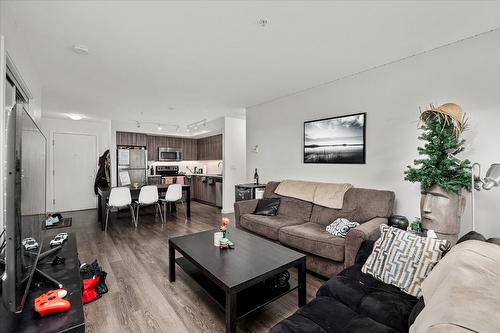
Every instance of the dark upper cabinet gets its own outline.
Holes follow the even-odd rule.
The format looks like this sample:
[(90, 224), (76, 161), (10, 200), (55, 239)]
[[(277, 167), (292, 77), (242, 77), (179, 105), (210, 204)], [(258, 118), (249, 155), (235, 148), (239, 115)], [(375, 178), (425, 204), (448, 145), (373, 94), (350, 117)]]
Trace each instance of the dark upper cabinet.
[(197, 160), (197, 140), (195, 139), (189, 139), (185, 138), (187, 139), (182, 139), (182, 147), (184, 157), (182, 158), (185, 160)]
[(168, 145), (165, 147), (172, 148), (182, 148), (182, 140), (184, 140), (183, 138), (171, 137), (166, 137), (167, 139)]
[(222, 160), (222, 134), (204, 138), (202, 138), (197, 140), (197, 160)]
[[(157, 150), (160, 148), (167, 148), (168, 146), (168, 144), (167, 137), (163, 136), (155, 136), (155, 140), (156, 150)], [(156, 152), (156, 160), (158, 160), (159, 159), (158, 152)]]
[(223, 138), (222, 134), (211, 137), (213, 138), (213, 156), (215, 160), (222, 160), (223, 158)]
[(183, 160), (197, 160), (197, 139), (181, 138), (162, 136), (148, 136), (148, 159), (151, 160), (158, 161), (159, 159), (158, 148), (178, 148), (182, 149), (183, 153)]
[(152, 136), (148, 135), (147, 138), (147, 147), (148, 157), (148, 161), (157, 161), (158, 159), (158, 149), (157, 149), (155, 140), (155, 136)]
[(181, 148), (183, 152), (183, 160), (222, 160), (222, 134), (199, 139), (194, 139), (164, 136), (148, 135), (139, 133), (121, 132), (116, 132), (116, 144), (119, 146), (145, 146), (148, 151), (148, 161), (158, 161), (159, 159), (158, 148)]
[(140, 133), (122, 132), (116, 132), (116, 144), (120, 146), (147, 146), (147, 135), (145, 134)]
[(206, 138), (202, 138), (197, 140), (197, 159), (200, 160), (205, 160), (207, 156), (207, 142)]

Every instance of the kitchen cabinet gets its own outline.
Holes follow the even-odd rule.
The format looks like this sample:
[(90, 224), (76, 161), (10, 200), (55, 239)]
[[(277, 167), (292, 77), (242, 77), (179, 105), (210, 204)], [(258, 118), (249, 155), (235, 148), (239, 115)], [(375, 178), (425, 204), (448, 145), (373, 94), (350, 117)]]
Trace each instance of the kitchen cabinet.
[(158, 149), (156, 148), (155, 137), (153, 136), (148, 135), (147, 138), (147, 145), (146, 145), (148, 153), (148, 161), (157, 161), (158, 159)]
[(183, 139), (184, 146), (183, 149), (185, 158), (183, 159), (188, 160), (197, 160), (197, 140), (195, 139)]
[(197, 141), (197, 160), (222, 160), (222, 134), (217, 135), (199, 139)]
[(222, 203), (222, 179), (213, 177), (197, 175), (193, 175), (191, 178), (192, 198), (198, 201), (209, 204), (215, 206), (221, 207)]
[(159, 159), (158, 148), (161, 143), (158, 139), (158, 136), (149, 135), (148, 134), (147, 139), (148, 160), (149, 161), (158, 161)]
[(223, 201), (222, 192), (223, 188), (222, 183), (222, 179), (219, 180), (221, 181), (216, 181), (215, 186), (215, 205), (222, 208), (222, 199)]
[(167, 141), (167, 146), (164, 147), (171, 148), (181, 148), (182, 146), (182, 138), (172, 137), (166, 137)]
[(181, 139), (180, 144), (180, 148), (182, 148), (183, 154), (183, 160), (197, 160), (197, 150), (196, 139), (182, 138)]
[(189, 176), (185, 176), (184, 179), (184, 184), (190, 186), (190, 197), (193, 201), (196, 197), (195, 196), (194, 177), (190, 176)]
[[(154, 138), (155, 146), (155, 150), (158, 151), (158, 148), (162, 147), (166, 147), (167, 142), (166, 141), (166, 137), (160, 136), (155, 136)], [(156, 156), (157, 154), (158, 155), (158, 152), (156, 152)], [(157, 160), (158, 160), (158, 156), (157, 156)]]
[(122, 132), (116, 132), (116, 142), (117, 146), (147, 146), (147, 135), (145, 134), (140, 133)]
[(197, 139), (197, 160), (206, 160), (207, 152), (207, 138)]
[(148, 151), (148, 160), (159, 161), (158, 150), (160, 148), (181, 148), (183, 152), (183, 160), (197, 160), (197, 150), (196, 139), (183, 138), (179, 138), (166, 136), (148, 136), (148, 143), (147, 147)]
[(209, 159), (212, 160), (222, 160), (223, 150), (222, 138), (222, 134), (210, 137), (209, 138), (209, 146), (208, 151)]
[(181, 148), (183, 152), (183, 160), (191, 161), (200, 160), (222, 160), (222, 134), (199, 139), (184, 138), (167, 136), (153, 135), (148, 135), (139, 133), (123, 132), (116, 132), (116, 142), (118, 146), (146, 146), (148, 153), (148, 161), (159, 161), (158, 150), (160, 148)]
[(198, 176), (194, 176), (194, 185), (196, 193), (196, 199), (201, 201), (208, 202), (208, 193), (206, 183), (203, 182), (206, 177)]
[(161, 148), (165, 148), (169, 147), (168, 144), (167, 137), (163, 136), (155, 136), (155, 141), (154, 139), (155, 144), (155, 148), (154, 146), (155, 151), (155, 155), (156, 159), (154, 160), (158, 161), (159, 160), (158, 149)]

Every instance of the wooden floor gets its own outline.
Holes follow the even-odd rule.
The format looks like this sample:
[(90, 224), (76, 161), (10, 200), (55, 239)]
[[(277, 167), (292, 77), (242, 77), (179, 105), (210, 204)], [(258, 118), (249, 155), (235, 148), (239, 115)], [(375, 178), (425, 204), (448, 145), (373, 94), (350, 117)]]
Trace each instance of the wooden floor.
[[(194, 202), (192, 206), (192, 219), (185, 224), (182, 211), (178, 213), (179, 218), (170, 215), (168, 222), (163, 226), (151, 211), (142, 212), (137, 230), (131, 225), (129, 213), (123, 210), (118, 218), (112, 213), (107, 233), (102, 232), (98, 226), (96, 210), (79, 211), (63, 214), (74, 217), (72, 231), (77, 233), (79, 257), (82, 262), (90, 262), (96, 259), (108, 274), (106, 280), (109, 292), (100, 299), (85, 305), (85, 311), (87, 332), (225, 332), (224, 314), (181, 269), (177, 267), (177, 279), (175, 283), (168, 282), (168, 238), (181, 235), (212, 229), (219, 223), (221, 216), (219, 209)], [(297, 291), (293, 291), (261, 310), (238, 322), (238, 332), (266, 332), (277, 323), (297, 310)], [(312, 299), (323, 281), (316, 277), (308, 274), (308, 300)], [(296, 275), (296, 271), (291, 271), (291, 275)]]

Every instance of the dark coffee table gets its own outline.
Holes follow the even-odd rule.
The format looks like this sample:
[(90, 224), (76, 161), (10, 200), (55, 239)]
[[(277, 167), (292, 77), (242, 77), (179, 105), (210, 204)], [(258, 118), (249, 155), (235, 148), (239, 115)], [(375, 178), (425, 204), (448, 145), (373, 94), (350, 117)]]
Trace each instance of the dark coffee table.
[[(235, 228), (229, 228), (228, 238), (235, 243), (235, 249), (220, 249), (214, 245), (213, 234), (218, 230), (212, 230), (173, 238), (169, 238), (169, 282), (175, 282), (175, 262), (179, 265), (185, 272), (201, 286), (212, 300), (226, 313), (226, 332), (231, 333), (236, 332), (236, 321), (241, 318), (270, 303), (295, 289), (298, 289), (298, 303), (299, 307), (306, 305), (306, 258), (303, 254), (249, 233)], [(290, 267), (298, 267), (298, 281), (291, 278), (287, 288), (270, 290), (262, 281)], [(175, 259), (176, 250), (184, 256)]]

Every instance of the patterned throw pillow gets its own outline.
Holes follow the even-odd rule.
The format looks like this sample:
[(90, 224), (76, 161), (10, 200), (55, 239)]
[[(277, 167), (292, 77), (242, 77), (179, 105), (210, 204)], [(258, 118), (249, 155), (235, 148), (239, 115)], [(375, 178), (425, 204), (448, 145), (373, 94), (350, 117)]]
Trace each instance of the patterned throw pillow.
[(362, 268), (362, 272), (372, 275), (375, 278), (385, 283), (395, 285), (405, 292), (416, 297), (421, 297), (421, 284), (441, 258), (444, 252), (448, 250), (451, 244), (446, 240), (440, 240), (436, 238), (422, 237), (400, 229), (388, 226), (384, 224), (380, 226), (381, 236), (375, 243), (371, 254)]
[(356, 228), (360, 224), (356, 222), (352, 222), (347, 219), (343, 218), (337, 218), (335, 221), (326, 227), (326, 231), (336, 236), (340, 237), (345, 238), (348, 232), (352, 229)]

